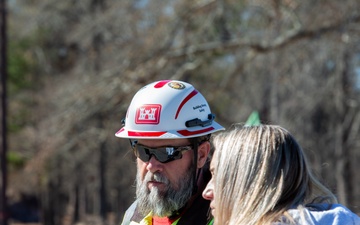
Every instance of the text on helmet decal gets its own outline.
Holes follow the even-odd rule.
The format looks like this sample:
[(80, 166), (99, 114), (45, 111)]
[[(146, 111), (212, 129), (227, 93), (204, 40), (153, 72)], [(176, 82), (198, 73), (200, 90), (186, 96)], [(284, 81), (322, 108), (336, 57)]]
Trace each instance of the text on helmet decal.
[(137, 108), (135, 118), (135, 123), (138, 124), (159, 124), (160, 120), (161, 105), (159, 104), (145, 104), (147, 105), (143, 105)]
[(204, 104), (194, 106), (193, 109), (193, 110), (197, 110), (198, 108), (199, 112), (204, 112), (205, 111), (204, 107), (207, 107), (207, 105), (203, 103)]

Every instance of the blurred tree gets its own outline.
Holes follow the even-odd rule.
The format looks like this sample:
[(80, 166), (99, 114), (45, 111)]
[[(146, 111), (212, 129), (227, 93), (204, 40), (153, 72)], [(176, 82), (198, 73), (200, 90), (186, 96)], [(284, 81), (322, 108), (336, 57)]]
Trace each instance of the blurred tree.
[[(356, 0), (339, 1), (249, 0), (174, 0), (74, 1), (36, 0), (15, 3), (10, 10), (12, 35), (26, 36), (35, 31), (40, 32), (42, 38), (27, 49), (31, 56), (31, 62), (41, 67), (37, 74), (37, 81), (41, 81), (43, 85), (31, 94), (32, 104), (28, 108), (32, 123), (21, 123), (18, 131), (10, 137), (9, 145), (11, 149), (30, 158), (22, 170), (12, 174), (11, 191), (17, 193), (33, 193), (41, 198), (44, 224), (73, 224), (77, 222), (117, 224), (134, 197), (135, 162), (127, 142), (114, 137), (114, 133), (119, 129), (133, 94), (146, 83), (162, 79), (178, 79), (190, 82), (204, 94), (218, 119), (225, 127), (235, 122), (244, 122), (254, 110), (258, 112), (262, 122), (282, 125), (296, 136), (307, 152), (318, 176), (333, 189), (343, 203), (359, 214), (360, 196), (358, 168), (360, 142), (359, 138), (360, 126), (359, 98), (360, 32), (358, 28), (360, 21), (360, 2)], [(13, 104), (10, 108), (11, 114), (21, 109)]]

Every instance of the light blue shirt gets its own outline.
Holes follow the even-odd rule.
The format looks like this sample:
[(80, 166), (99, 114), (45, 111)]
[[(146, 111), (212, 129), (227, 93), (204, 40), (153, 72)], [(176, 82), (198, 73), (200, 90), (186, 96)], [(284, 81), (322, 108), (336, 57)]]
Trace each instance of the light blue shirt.
[[(341, 204), (312, 204), (307, 206), (304, 210), (295, 209), (291, 209), (287, 211), (294, 220), (297, 225), (360, 225), (360, 217)], [(283, 223), (274, 223), (277, 224), (285, 224)]]

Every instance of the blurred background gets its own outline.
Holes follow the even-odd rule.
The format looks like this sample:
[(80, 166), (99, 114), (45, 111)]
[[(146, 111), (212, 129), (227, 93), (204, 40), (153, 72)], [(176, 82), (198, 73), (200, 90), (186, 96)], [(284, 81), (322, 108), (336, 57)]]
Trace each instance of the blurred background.
[(257, 112), (263, 123), (278, 124), (288, 129), (300, 142), (308, 156), (315, 174), (336, 194), (340, 202), (355, 212), (360, 213), (360, 75), (360, 0), (111, 0), (7, 0), (8, 70), (7, 90), (8, 102), (8, 157), (8, 183), (7, 192), (10, 224), (31, 223), (51, 225), (88, 224), (119, 224), (126, 209), (134, 199), (135, 160), (127, 140), (115, 138), (114, 134), (119, 129), (133, 95), (145, 84), (162, 79), (179, 79), (193, 84), (207, 99), (218, 122), (227, 127), (236, 122), (245, 122), (253, 112)]

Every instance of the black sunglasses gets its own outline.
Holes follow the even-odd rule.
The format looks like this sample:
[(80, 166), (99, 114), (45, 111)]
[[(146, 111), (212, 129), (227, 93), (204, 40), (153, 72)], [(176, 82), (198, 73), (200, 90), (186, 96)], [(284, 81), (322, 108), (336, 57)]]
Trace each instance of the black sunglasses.
[(143, 162), (147, 162), (150, 160), (151, 156), (154, 156), (159, 162), (164, 163), (170, 162), (174, 160), (181, 159), (182, 157), (182, 153), (189, 150), (193, 149), (193, 145), (175, 147), (171, 146), (167, 147), (151, 148), (137, 143), (137, 141), (133, 141), (131, 145), (134, 151), (135, 156), (142, 160)]

